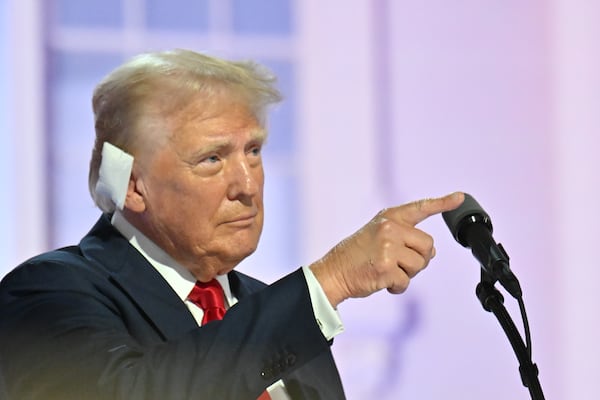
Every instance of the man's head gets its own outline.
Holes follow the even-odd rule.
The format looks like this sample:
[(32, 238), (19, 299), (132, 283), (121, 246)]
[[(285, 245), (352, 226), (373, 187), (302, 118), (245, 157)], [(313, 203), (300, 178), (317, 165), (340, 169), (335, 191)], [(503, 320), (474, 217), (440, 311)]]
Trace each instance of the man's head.
[(263, 174), (260, 150), (266, 138), (265, 123), (267, 106), (281, 99), (273, 85), (274, 77), (253, 63), (234, 63), (205, 56), (189, 51), (179, 50), (138, 56), (115, 70), (98, 85), (94, 94), (93, 104), (96, 121), (96, 141), (91, 160), (89, 183), (92, 196), (103, 211), (112, 212), (115, 204), (96, 193), (102, 147), (106, 141), (133, 155), (134, 163), (123, 211), (127, 219), (176, 260), (188, 268), (198, 279), (207, 280), (218, 273), (225, 273), (255, 250), (262, 227), (263, 217), (262, 191)]

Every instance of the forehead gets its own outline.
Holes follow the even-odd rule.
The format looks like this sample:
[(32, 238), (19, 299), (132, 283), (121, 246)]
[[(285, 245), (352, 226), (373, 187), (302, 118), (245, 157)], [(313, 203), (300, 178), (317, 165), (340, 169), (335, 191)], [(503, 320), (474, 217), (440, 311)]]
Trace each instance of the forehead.
[(169, 118), (171, 135), (171, 140), (178, 141), (184, 141), (226, 137), (232, 135), (246, 134), (253, 139), (264, 138), (265, 132), (258, 118), (244, 99), (239, 96), (222, 94), (208, 98), (201, 96), (192, 97), (188, 103)]

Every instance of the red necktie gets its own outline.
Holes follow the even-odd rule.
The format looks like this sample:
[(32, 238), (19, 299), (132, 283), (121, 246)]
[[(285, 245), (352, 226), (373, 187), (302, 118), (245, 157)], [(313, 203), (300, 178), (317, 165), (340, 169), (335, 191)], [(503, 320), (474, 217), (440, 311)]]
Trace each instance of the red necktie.
[(202, 325), (214, 320), (221, 320), (225, 314), (224, 297), (223, 289), (216, 279), (214, 279), (206, 283), (197, 281), (188, 298), (189, 300), (204, 310), (204, 315), (202, 321)]
[[(224, 293), (222, 287), (215, 278), (206, 283), (197, 281), (194, 287), (188, 296), (189, 300), (204, 310), (204, 315), (202, 321), (202, 325), (214, 320), (221, 320), (225, 314), (226, 310), (224, 304)], [(272, 400), (266, 389), (259, 397), (257, 400)]]

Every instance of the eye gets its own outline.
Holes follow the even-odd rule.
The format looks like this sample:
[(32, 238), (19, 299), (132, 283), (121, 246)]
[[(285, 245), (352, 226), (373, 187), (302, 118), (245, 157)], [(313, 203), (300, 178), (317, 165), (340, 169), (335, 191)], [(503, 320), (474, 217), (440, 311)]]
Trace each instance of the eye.
[(221, 156), (218, 154), (207, 154), (200, 157), (198, 157), (194, 164), (197, 165), (215, 164), (221, 161)]
[(211, 164), (212, 164), (216, 163), (220, 161), (220, 157), (217, 155), (214, 155), (207, 157), (200, 162), (205, 162)]
[(251, 147), (250, 148), (248, 152), (248, 153), (253, 156), (260, 156), (261, 154), (262, 146), (258, 145), (256, 145)]
[(212, 154), (201, 158), (195, 165), (195, 169), (198, 173), (211, 175), (217, 173), (222, 167), (222, 159), (220, 155), (216, 154)]

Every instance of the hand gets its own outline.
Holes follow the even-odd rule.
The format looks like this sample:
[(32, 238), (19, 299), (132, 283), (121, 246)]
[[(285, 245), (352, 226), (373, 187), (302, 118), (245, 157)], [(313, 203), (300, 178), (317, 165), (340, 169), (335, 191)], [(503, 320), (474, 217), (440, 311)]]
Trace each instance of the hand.
[(457, 192), (440, 198), (425, 199), (380, 211), (374, 218), (358, 231), (338, 244), (321, 259), (309, 266), (322, 287), (330, 302), (335, 307), (344, 300), (348, 298), (365, 297), (384, 288), (395, 294), (404, 292), (408, 286), (410, 279), (427, 266), (431, 258), (435, 256), (432, 236), (414, 227), (415, 225), (432, 215), (457, 208), (464, 200), (464, 193)]

